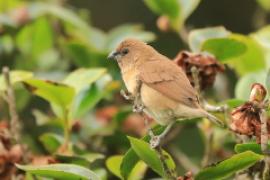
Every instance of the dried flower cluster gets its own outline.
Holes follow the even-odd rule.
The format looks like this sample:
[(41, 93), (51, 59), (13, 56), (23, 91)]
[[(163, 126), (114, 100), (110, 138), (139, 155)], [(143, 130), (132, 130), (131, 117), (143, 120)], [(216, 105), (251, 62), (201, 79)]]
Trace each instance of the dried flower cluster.
[[(232, 121), (230, 125), (230, 129), (235, 132), (242, 135), (246, 135), (252, 137), (252, 136), (256, 136), (257, 143), (261, 143), (261, 129), (260, 114), (263, 107), (264, 109), (264, 100), (266, 95), (266, 91), (263, 85), (259, 84), (260, 83), (256, 83), (252, 85), (249, 101), (238, 107), (232, 111), (231, 116)], [(267, 124), (268, 126), (268, 132), (270, 129), (270, 124), (269, 120)]]
[(215, 80), (215, 78), (218, 72), (223, 72), (225, 69), (224, 65), (218, 62), (213, 56), (205, 54), (200, 53), (196, 54), (191, 53), (187, 51), (182, 51), (178, 53), (178, 55), (174, 58), (174, 62), (178, 64), (184, 70), (192, 85), (194, 86), (194, 80), (192, 74), (191, 67), (196, 67), (198, 71), (198, 76), (200, 83), (200, 87), (202, 90), (212, 86)]

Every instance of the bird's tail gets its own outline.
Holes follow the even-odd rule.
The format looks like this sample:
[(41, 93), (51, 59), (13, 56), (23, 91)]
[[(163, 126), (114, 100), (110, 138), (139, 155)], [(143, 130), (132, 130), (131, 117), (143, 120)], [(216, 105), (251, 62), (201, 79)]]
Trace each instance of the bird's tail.
[(221, 127), (225, 127), (225, 124), (220, 120), (218, 118), (211, 114), (206, 111), (205, 112), (206, 118), (210, 120), (212, 122), (220, 126)]

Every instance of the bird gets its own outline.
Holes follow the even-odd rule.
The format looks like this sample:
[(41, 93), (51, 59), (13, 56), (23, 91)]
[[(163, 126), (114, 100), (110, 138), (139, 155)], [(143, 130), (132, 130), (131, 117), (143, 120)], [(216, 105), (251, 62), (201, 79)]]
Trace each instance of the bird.
[(162, 138), (166, 135), (177, 119), (206, 118), (223, 127), (223, 122), (222, 122), (202, 108), (200, 104), (197, 92), (191, 84), (183, 70), (167, 57), (161, 54), (151, 46), (140, 40), (132, 38), (127, 38), (118, 44), (115, 50), (108, 55), (108, 59), (116, 60), (120, 69), (123, 80), (127, 90), (130, 95), (130, 99), (134, 99), (134, 106), (138, 108), (142, 108), (141, 110), (150, 117), (154, 119), (157, 123), (163, 126), (167, 126), (162, 134), (152, 139), (150, 145), (154, 148), (158, 146)]

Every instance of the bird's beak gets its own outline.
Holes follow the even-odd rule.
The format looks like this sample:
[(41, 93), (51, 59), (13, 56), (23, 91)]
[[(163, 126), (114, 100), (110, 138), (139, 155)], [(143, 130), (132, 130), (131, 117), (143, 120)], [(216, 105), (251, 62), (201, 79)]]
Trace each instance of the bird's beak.
[(119, 52), (116, 51), (112, 51), (108, 56), (107, 58), (113, 60), (115, 60), (117, 55), (119, 55)]

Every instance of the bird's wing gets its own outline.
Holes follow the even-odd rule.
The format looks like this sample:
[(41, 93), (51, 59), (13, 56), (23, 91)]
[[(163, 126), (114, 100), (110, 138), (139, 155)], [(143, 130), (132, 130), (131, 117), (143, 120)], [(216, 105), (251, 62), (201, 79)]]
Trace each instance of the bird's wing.
[(150, 87), (163, 94), (169, 98), (190, 107), (197, 108), (199, 107), (198, 103), (198, 98), (196, 93), (182, 69), (175, 64), (169, 60), (165, 59), (155, 60), (144, 63), (140, 66), (139, 71), (139, 79), (144, 83)]

